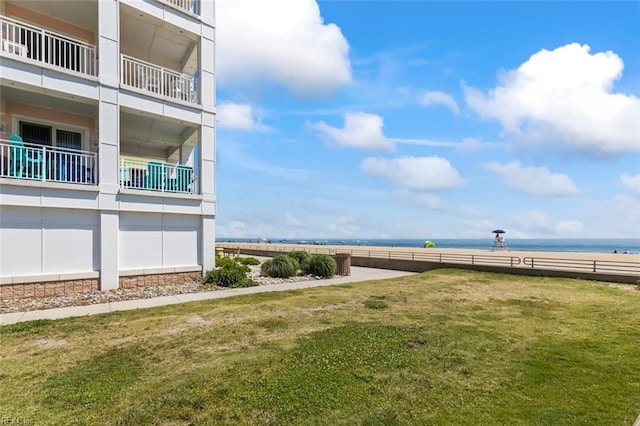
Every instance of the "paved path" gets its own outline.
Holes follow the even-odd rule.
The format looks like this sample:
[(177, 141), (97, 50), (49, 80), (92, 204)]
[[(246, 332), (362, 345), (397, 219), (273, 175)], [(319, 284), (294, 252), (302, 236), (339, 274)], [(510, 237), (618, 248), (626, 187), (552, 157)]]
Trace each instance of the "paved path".
[(351, 276), (320, 280), (304, 281), (252, 287), (175, 295), (144, 299), (131, 300), (100, 304), (67, 307), (23, 312), (0, 314), (0, 325), (4, 325), (40, 319), (56, 319), (106, 313), (118, 311), (138, 309), (212, 299), (216, 299), (241, 295), (278, 291), (283, 291), (373, 280), (385, 279), (413, 275), (409, 272), (358, 267), (351, 266)]

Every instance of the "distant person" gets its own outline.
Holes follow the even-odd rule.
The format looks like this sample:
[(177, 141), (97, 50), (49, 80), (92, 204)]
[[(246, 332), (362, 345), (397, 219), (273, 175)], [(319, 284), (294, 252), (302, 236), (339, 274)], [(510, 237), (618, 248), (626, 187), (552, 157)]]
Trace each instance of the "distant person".
[(629, 254), (629, 253), (628, 249), (625, 249), (623, 253), (624, 254)]
[(616, 254), (618, 253), (616, 249), (614, 249), (613, 253)]

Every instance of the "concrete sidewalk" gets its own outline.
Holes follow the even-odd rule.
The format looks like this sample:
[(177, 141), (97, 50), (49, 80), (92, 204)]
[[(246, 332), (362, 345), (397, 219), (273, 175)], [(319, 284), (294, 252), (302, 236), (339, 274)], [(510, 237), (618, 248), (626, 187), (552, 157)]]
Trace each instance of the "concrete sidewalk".
[(174, 295), (144, 299), (139, 299), (92, 305), (76, 306), (33, 311), (0, 314), (0, 325), (5, 325), (40, 319), (57, 319), (90, 315), (120, 311), (146, 308), (197, 301), (230, 297), (242, 295), (278, 291), (283, 291), (358, 282), (370, 280), (380, 280), (405, 276), (415, 274), (410, 272), (380, 269), (357, 267), (351, 266), (351, 276), (320, 280), (303, 281), (253, 287)]

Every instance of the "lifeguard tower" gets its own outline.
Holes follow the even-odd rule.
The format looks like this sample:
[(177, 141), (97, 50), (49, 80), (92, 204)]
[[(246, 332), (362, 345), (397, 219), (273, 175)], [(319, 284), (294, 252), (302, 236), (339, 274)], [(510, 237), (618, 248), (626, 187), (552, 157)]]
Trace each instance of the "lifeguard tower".
[(505, 235), (505, 231), (500, 229), (499, 229), (492, 231), (495, 235), (492, 248), (492, 251), (503, 251), (508, 250), (507, 244), (503, 236), (504, 233)]

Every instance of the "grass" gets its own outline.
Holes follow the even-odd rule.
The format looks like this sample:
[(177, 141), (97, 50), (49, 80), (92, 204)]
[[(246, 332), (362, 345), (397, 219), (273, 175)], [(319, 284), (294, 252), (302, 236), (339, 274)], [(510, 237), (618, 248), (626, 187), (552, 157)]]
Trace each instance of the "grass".
[(627, 287), (575, 280), (527, 277), (454, 270), (439, 270), (398, 279), (239, 297), (56, 321), (35, 321), (0, 327), (0, 367), (2, 416), (30, 419), (36, 424), (173, 424), (412, 425), (416, 424), (517, 425), (632, 424), (640, 411), (640, 294), (633, 285)]

